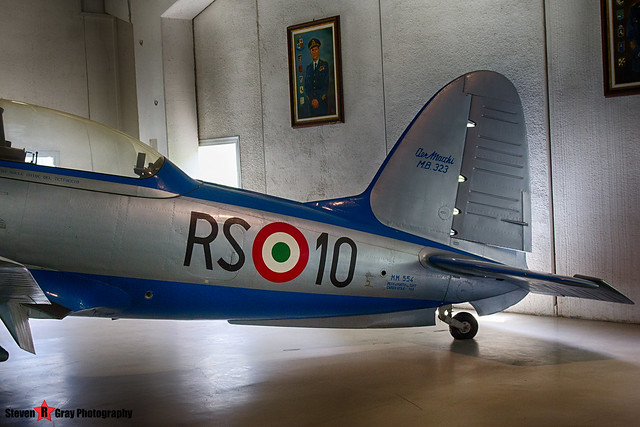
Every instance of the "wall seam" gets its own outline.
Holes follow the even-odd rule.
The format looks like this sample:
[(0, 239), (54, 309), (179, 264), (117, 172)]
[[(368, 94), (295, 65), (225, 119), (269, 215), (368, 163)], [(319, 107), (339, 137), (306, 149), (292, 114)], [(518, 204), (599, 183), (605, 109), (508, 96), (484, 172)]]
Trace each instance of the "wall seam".
[[(162, 82), (162, 92), (161, 90), (163, 113), (164, 128), (159, 131), (164, 132), (165, 152), (167, 157), (169, 157), (169, 136), (167, 112), (167, 108), (166, 73), (164, 63), (166, 54), (164, 44), (164, 35), (163, 22), (166, 22), (161, 14), (159, 18), (160, 24), (160, 59)], [(161, 152), (156, 139), (156, 147), (153, 148)], [(151, 138), (147, 143), (147, 144), (153, 147)]]
[(122, 131), (123, 127), (121, 100), (121, 87), (120, 64), (120, 50), (119, 41), (118, 24), (114, 16), (106, 15), (110, 17), (112, 34), (113, 52), (114, 74), (115, 97), (116, 101), (116, 119), (117, 129)]
[(196, 52), (196, 44), (195, 21), (195, 16), (191, 21), (192, 45), (193, 62), (194, 94), (196, 115), (195, 116), (196, 120), (196, 124), (198, 147), (201, 136), (200, 133), (200, 119), (199, 104), (198, 93), (199, 95), (198, 86), (197, 57)]
[[(550, 241), (551, 249), (551, 270), (553, 274), (557, 273), (556, 239), (555, 224), (554, 194), (553, 177), (551, 117), (551, 88), (549, 67), (551, 63), (549, 45), (549, 32), (547, 28), (549, 20), (547, 18), (547, 0), (542, 0), (543, 16), (544, 46), (544, 59), (546, 91), (545, 98), (546, 98), (547, 144), (548, 177), (549, 199), (550, 231), (551, 237)], [(559, 316), (558, 297), (554, 295), (553, 300), (553, 314), (555, 317)]]
[(82, 15), (83, 27), (83, 38), (84, 58), (85, 66), (86, 88), (87, 115), (87, 119), (91, 119), (90, 93), (89, 73), (88, 60), (87, 39), (86, 16)]
[(268, 195), (267, 186), (266, 152), (265, 147), (264, 105), (264, 92), (262, 80), (262, 67), (261, 52), (259, 20), (259, 9), (258, 0), (255, 0), (256, 16), (256, 32), (257, 36), (258, 62), (258, 76), (260, 88), (260, 98), (261, 120), (262, 145), (263, 161), (263, 192)]
[(382, 91), (383, 125), (383, 131), (385, 146), (385, 158), (391, 149), (388, 145), (387, 124), (386, 99), (385, 84), (384, 61), (383, 33), (381, 2), (383, 0), (378, 0), (379, 12), (379, 21), (380, 43), (381, 65), (381, 75)]

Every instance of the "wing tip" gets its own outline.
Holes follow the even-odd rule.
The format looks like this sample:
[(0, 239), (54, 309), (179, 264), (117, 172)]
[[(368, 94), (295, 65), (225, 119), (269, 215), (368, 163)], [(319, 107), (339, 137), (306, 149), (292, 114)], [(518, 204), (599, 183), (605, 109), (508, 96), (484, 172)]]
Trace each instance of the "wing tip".
[(596, 284), (600, 288), (606, 291), (612, 298), (611, 302), (614, 302), (631, 305), (635, 305), (635, 302), (633, 301), (604, 280), (599, 278), (583, 275), (576, 274), (574, 277), (580, 279), (589, 281)]
[(529, 292), (556, 296), (581, 298), (609, 302), (634, 305), (633, 301), (602, 279), (584, 275), (564, 276), (547, 273), (542, 273), (477, 259), (464, 258), (449, 254), (435, 254), (420, 260), (423, 266), (430, 265), (455, 274), (469, 275), (479, 277), (489, 277), (509, 279), (513, 278), (522, 280), (512, 282), (526, 288)]

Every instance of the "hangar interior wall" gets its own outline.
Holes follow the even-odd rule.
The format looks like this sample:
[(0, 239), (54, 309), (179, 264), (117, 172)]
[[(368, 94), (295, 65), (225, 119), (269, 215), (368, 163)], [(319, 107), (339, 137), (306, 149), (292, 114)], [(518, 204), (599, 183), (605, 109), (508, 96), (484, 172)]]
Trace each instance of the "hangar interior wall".
[(80, 3), (63, 0), (40, 1), (32, 0), (17, 2), (9, 0), (0, 0), (0, 25), (2, 37), (0, 41), (0, 60), (2, 64), (2, 77), (0, 81), (0, 96), (7, 99), (13, 99), (54, 108), (102, 122), (138, 137), (138, 112), (137, 107), (135, 65), (133, 45), (133, 28), (130, 23), (105, 13), (96, 13), (83, 10)]
[[(199, 138), (240, 135), (242, 174), (247, 188), (302, 201), (355, 194), (364, 189), (390, 149), (425, 102), (446, 83), (469, 70), (490, 69), (508, 76), (520, 92), (527, 122), (531, 167), (533, 234), (533, 252), (527, 256), (530, 268), (564, 274), (583, 274), (604, 277), (636, 301), (640, 301), (640, 277), (633, 270), (634, 245), (640, 233), (640, 222), (634, 211), (639, 207), (636, 140), (640, 96), (609, 98), (603, 97), (599, 0), (553, 0), (526, 2), (491, 0), (476, 1), (362, 0), (357, 2), (300, 0), (239, 1), (217, 0), (193, 20), (196, 64)], [(290, 127), (286, 34), (287, 26), (340, 14), (346, 122), (342, 124), (296, 129)], [(627, 306), (560, 298), (530, 296), (514, 307), (514, 311), (632, 322), (640, 322), (639, 306)]]
[[(388, 152), (421, 107), (439, 88), (463, 73), (480, 68), (499, 71), (514, 82), (523, 100), (530, 147), (532, 188), (533, 252), (527, 257), (530, 268), (564, 274), (580, 273), (606, 278), (635, 301), (640, 301), (640, 277), (634, 270), (634, 245), (640, 233), (639, 207), (636, 139), (640, 126), (636, 117), (640, 106), (640, 96), (603, 97), (599, 0), (543, 0), (519, 3), (508, 0), (448, 1), (396, 0), (323, 1), (257, 0), (105, 0), (107, 12), (133, 24), (137, 92), (129, 87), (128, 94), (136, 93), (141, 139), (149, 143), (155, 140), (159, 149), (188, 170), (199, 139), (239, 135), (244, 188), (303, 201), (357, 194), (367, 185)], [(0, 81), (0, 96), (32, 102), (113, 123), (113, 79), (102, 76), (92, 84), (91, 70), (115, 70), (128, 54), (116, 54), (118, 43), (102, 44), (103, 53), (94, 65), (111, 58), (113, 66), (93, 67), (91, 34), (111, 33), (96, 40), (117, 40), (113, 26), (79, 13), (80, 3), (63, 0), (0, 0), (0, 24), (4, 31), (0, 46), (4, 77)], [(289, 115), (286, 33), (287, 26), (340, 14), (346, 123), (292, 130)], [(556, 307), (552, 297), (530, 296), (513, 309), (517, 311), (632, 322), (640, 322), (640, 306), (625, 306), (560, 298)], [(162, 15), (171, 5), (185, 7), (196, 3), (199, 9), (189, 17)]]
[[(367, 186), (387, 154), (418, 111), (445, 84), (468, 71), (487, 69), (498, 71), (510, 78), (520, 91), (527, 120), (532, 163), (534, 251), (529, 258), (531, 267), (547, 271), (552, 268), (547, 112), (543, 2), (528, 2), (524, 5), (505, 1), (455, 2), (426, 2), (419, 0), (301, 1), (293, 2), (286, 0), (248, 1), (217, 0), (194, 19), (199, 134), (201, 139), (236, 135), (240, 136), (242, 176), (246, 188), (303, 201), (358, 194)], [(342, 51), (345, 123), (294, 129), (290, 126), (288, 64), (286, 30), (287, 26), (340, 14)], [(553, 298), (534, 296), (521, 303), (520, 309), (543, 314), (553, 314)]]
[(640, 238), (640, 176), (638, 169), (640, 154), (638, 147), (640, 128), (640, 95), (604, 98), (603, 90), (602, 46), (598, 0), (583, 0), (562, 1), (548, 1), (547, 13), (548, 33), (550, 130), (557, 269), (560, 273), (577, 272), (606, 278), (636, 302), (636, 306), (602, 304), (567, 298), (558, 300), (560, 315), (579, 317), (640, 322), (640, 275), (636, 268), (639, 252), (636, 246)]

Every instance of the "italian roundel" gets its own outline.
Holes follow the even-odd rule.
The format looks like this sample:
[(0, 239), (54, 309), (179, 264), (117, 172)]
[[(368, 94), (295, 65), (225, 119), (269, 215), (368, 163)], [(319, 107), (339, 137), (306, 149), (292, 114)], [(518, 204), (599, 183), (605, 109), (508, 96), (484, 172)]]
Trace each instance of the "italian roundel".
[(295, 227), (287, 223), (277, 222), (266, 225), (259, 231), (253, 243), (252, 254), (254, 264), (260, 275), (271, 282), (282, 283), (292, 280), (302, 273), (307, 264), (309, 257), (309, 247), (303, 234)]

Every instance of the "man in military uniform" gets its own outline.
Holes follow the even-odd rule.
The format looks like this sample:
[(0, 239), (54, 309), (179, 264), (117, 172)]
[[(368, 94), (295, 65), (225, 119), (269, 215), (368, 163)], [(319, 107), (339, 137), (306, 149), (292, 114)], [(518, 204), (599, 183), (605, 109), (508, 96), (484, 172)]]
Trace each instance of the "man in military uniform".
[(317, 38), (313, 38), (308, 42), (308, 47), (313, 61), (306, 67), (305, 84), (305, 92), (309, 107), (310, 116), (323, 116), (328, 114), (328, 96), (330, 69), (328, 62), (319, 58), (321, 42)]

